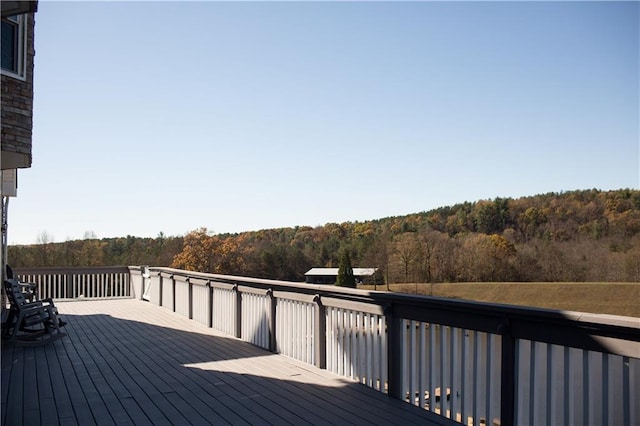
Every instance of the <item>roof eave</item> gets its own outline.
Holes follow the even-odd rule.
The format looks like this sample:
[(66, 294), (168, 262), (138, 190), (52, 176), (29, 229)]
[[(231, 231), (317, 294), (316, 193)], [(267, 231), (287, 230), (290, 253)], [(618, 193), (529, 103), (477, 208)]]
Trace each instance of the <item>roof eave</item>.
[(3, 0), (0, 4), (1, 4), (1, 17), (4, 18), (10, 16), (23, 14), (30, 13), (36, 13), (38, 5), (38, 0), (24, 1), (7, 1)]

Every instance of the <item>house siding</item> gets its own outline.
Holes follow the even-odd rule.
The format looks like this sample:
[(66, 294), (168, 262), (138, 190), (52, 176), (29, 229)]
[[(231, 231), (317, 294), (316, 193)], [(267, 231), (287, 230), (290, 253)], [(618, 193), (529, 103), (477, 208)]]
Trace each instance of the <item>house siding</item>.
[(32, 158), (32, 134), (33, 112), (33, 81), (34, 59), (35, 54), (34, 39), (35, 14), (29, 13), (26, 20), (26, 58), (25, 79), (23, 80), (2, 74), (1, 79), (1, 146), (3, 154), (2, 168), (25, 168), (31, 166)]

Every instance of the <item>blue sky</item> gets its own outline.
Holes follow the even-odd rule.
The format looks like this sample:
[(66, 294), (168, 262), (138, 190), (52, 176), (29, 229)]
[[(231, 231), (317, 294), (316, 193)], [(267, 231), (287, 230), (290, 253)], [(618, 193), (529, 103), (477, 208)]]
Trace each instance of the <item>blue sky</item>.
[(404, 2), (54, 2), (41, 0), (36, 18), (35, 94), (32, 168), (19, 171), (18, 197), (11, 200), (9, 211), (9, 243), (34, 244), (45, 231), (55, 242), (80, 238), (88, 232), (100, 237), (182, 235), (201, 226), (218, 233), (374, 219), (418, 212), (469, 201), (592, 188), (603, 190), (640, 187), (640, 58), (640, 2)]

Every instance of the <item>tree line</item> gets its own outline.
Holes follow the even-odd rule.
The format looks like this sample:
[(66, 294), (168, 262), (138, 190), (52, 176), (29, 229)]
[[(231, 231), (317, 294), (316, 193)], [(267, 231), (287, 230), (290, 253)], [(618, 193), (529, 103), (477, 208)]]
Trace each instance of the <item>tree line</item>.
[(640, 282), (640, 190), (602, 191), (596, 189), (537, 195), (515, 199), (501, 198), (464, 203), (413, 214), (360, 222), (330, 223), (318, 227), (300, 226), (230, 234), (215, 234), (202, 227), (183, 236), (168, 237), (161, 233), (155, 238), (128, 237), (104, 239), (91, 238), (60, 243), (45, 242), (33, 246), (9, 246), (9, 262), (14, 266), (83, 266), (140, 265), (169, 266), (196, 271), (296, 281), (303, 281), (305, 272), (312, 267), (339, 267), (341, 253), (348, 253), (353, 266), (378, 268), (381, 281), (389, 283), (486, 282), (490, 281), (623, 282)]

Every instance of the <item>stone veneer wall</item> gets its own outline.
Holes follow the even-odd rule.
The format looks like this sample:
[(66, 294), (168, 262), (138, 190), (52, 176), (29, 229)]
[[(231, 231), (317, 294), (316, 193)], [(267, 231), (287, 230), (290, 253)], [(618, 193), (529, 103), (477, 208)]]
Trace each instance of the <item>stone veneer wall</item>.
[(27, 55), (25, 81), (2, 74), (1, 79), (1, 150), (15, 153), (26, 154), (25, 164), (21, 167), (30, 167), (32, 158), (32, 133), (33, 111), (33, 75), (35, 50), (34, 43), (34, 36), (35, 18), (33, 13), (27, 15), (27, 42), (26, 47)]

